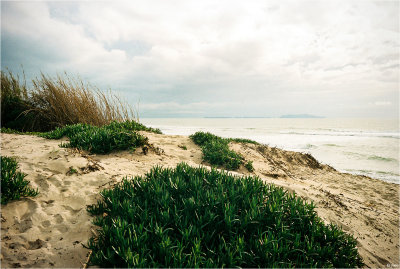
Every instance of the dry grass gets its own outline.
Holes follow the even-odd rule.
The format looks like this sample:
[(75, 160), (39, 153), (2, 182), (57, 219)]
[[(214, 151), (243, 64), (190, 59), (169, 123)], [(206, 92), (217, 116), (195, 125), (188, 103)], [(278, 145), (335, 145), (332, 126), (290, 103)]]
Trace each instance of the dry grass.
[(123, 121), (133, 119), (134, 115), (132, 107), (125, 103), (117, 96), (109, 91), (105, 93), (96, 87), (89, 84), (85, 84), (80, 78), (71, 78), (66, 74), (63, 76), (58, 76), (54, 79), (46, 75), (42, 74), (40, 78), (33, 80), (34, 88), (32, 92), (32, 102), (36, 105), (35, 109), (42, 115), (47, 115), (48, 121), (53, 125), (64, 126), (68, 124), (83, 123), (100, 126), (110, 123), (112, 121)]
[[(19, 102), (26, 104), (30, 104), (23, 111), (19, 111), (12, 121), (20, 123), (25, 121), (29, 117), (29, 126), (24, 123), (20, 131), (47, 131), (55, 128), (78, 123), (83, 123), (98, 126), (106, 125), (113, 121), (135, 120), (135, 115), (133, 107), (123, 101), (116, 95), (110, 91), (104, 92), (92, 85), (84, 82), (80, 77), (72, 77), (65, 73), (54, 78), (44, 74), (33, 80), (33, 87), (27, 91), (25, 84), (21, 83), (18, 77), (13, 76), (11, 72), (6, 73), (2, 72), (1, 77), (2, 86), (1, 90), (2, 96), (2, 106), (3, 104), (3, 96), (19, 96)], [(3, 127), (8, 127), (6, 121), (2, 124)], [(3, 113), (10, 113), (6, 111)]]
[(15, 129), (23, 132), (25, 128), (31, 124), (32, 120), (30, 116), (22, 116), (23, 112), (33, 108), (29, 100), (28, 91), (26, 86), (25, 79), (21, 79), (19, 76), (15, 76), (8, 70), (6, 71), (1, 71), (1, 126), (4, 127)]
[(27, 99), (28, 97), (26, 83), (25, 79), (22, 81), (19, 76), (15, 76), (11, 71), (7, 70), (6, 72), (2, 71), (1, 72), (1, 100), (8, 97), (17, 97)]

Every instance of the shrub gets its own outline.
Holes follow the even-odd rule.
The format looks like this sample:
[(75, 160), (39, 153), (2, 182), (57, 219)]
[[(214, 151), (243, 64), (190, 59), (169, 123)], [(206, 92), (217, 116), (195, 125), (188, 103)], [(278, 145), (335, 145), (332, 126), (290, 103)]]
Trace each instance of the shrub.
[(229, 141), (231, 141), (239, 143), (248, 143), (252, 144), (259, 145), (259, 143), (253, 140), (242, 138), (228, 138)]
[(364, 266), (357, 251), (356, 242), (352, 236), (348, 235), (335, 225), (325, 225), (315, 212), (314, 206), (279, 187), (265, 183), (257, 177), (236, 177), (224, 172), (202, 168), (193, 168), (181, 162), (175, 169), (155, 167), (143, 177), (126, 178), (113, 189), (101, 191), (102, 198), (97, 204), (88, 207), (88, 211), (97, 216), (93, 222), (100, 227), (98, 237), (89, 239), (88, 247), (93, 250), (91, 262), (102, 267), (150, 267), (154, 268), (177, 267), (266, 267), (351, 267)]
[(249, 172), (253, 172), (254, 171), (253, 162), (254, 161), (248, 161), (245, 165), (246, 168)]
[(204, 146), (207, 142), (209, 142), (213, 140), (225, 140), (215, 135), (208, 132), (203, 132), (199, 131), (189, 137), (194, 141), (194, 143), (200, 146)]
[[(244, 164), (244, 158), (238, 153), (229, 149), (229, 142), (233, 141), (238, 142), (246, 143), (252, 140), (242, 139), (222, 138), (208, 132), (197, 132), (189, 137), (198, 145), (202, 148), (203, 156), (203, 160), (208, 162), (212, 165), (222, 166), (223, 167), (230, 170), (235, 170), (239, 168), (241, 164)], [(253, 141), (251, 142), (258, 143)], [(245, 166), (246, 168), (249, 166)]]
[(29, 181), (25, 180), (26, 174), (19, 171), (17, 171), (18, 167), (17, 161), (13, 158), (4, 156), (0, 156), (1, 162), (1, 204), (6, 204), (12, 200), (20, 199), (21, 197), (34, 196), (38, 195), (38, 191), (33, 189), (28, 186)]
[(223, 140), (215, 139), (205, 143), (202, 147), (203, 159), (213, 165), (221, 166), (229, 170), (235, 170), (239, 168), (243, 161), (243, 157), (239, 154), (234, 151), (229, 149), (228, 142)]
[(207, 142), (211, 140), (224, 140), (228, 142), (247, 143), (259, 145), (259, 143), (255, 141), (249, 139), (241, 138), (222, 138), (208, 132), (199, 132), (201, 131), (197, 132), (193, 135), (191, 137), (193, 141), (197, 144), (201, 146), (202, 145), (206, 142)]
[(106, 154), (114, 150), (120, 150), (133, 149), (148, 144), (148, 139), (135, 131), (140, 130), (151, 130), (156, 132), (160, 130), (146, 127), (143, 125), (132, 121), (120, 122), (113, 122), (107, 125), (100, 127), (84, 124), (67, 125), (67, 126), (61, 128), (57, 128), (53, 131), (41, 134), (42, 137), (50, 139), (59, 139), (65, 136), (69, 138), (69, 143), (62, 144), (63, 147), (72, 147), (89, 151), (92, 153)]
[(125, 120), (127, 121), (120, 122), (114, 121), (109, 124), (108, 124), (107, 128), (112, 129), (122, 129), (120, 128), (130, 131), (144, 131), (151, 132), (159, 134), (162, 134), (161, 130), (157, 128), (148, 127), (134, 120)]

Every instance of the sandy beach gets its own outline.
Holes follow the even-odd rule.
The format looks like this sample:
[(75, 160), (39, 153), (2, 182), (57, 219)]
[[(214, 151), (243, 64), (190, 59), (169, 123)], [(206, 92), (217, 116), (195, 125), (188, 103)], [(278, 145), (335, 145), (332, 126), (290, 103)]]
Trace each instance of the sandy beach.
[[(143, 175), (155, 165), (173, 167), (182, 161), (194, 166), (203, 165), (201, 149), (186, 136), (163, 135), (145, 132), (152, 146), (146, 155), (141, 148), (131, 151), (116, 152), (106, 155), (95, 155), (59, 147), (62, 140), (49, 140), (35, 136), (8, 134), (1, 133), (1, 155), (17, 157), (21, 171), (27, 174), (32, 187), (38, 188), (40, 194), (36, 197), (11, 202), (1, 208), (1, 267), (82, 267), (87, 260), (89, 251), (85, 246), (89, 238), (96, 233), (96, 227), (92, 223), (92, 217), (86, 212), (86, 207), (96, 202), (100, 197), (99, 193), (102, 189), (111, 187), (125, 176)], [(357, 238), (359, 251), (367, 267), (394, 267), (399, 265), (399, 189), (398, 185), (367, 177), (341, 173), (326, 165), (320, 165), (309, 155), (259, 145), (231, 143), (230, 147), (240, 153), (248, 160), (254, 161), (255, 174), (267, 182), (282, 186), (315, 203), (318, 214), (325, 222), (339, 225), (347, 232)], [(250, 174), (244, 167), (233, 173), (241, 174)], [(78, 173), (71, 173), (71, 168), (75, 169)]]

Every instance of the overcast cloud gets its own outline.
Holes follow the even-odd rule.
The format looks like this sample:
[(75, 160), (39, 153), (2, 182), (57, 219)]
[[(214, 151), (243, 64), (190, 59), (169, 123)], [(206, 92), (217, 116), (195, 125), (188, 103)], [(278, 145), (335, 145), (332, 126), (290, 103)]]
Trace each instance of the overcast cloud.
[(284, 114), (311, 114), (329, 117), (398, 117), (399, 105), (399, 1), (214, 1), (141, 1), (5, 2), (1, 1), (1, 66), (20, 73), (22, 64), (28, 78), (39, 75), (40, 71), (52, 75), (66, 71), (73, 74), (78, 74), (86, 80), (104, 89), (110, 88), (119, 92), (133, 104), (140, 102), (139, 109), (141, 117), (185, 116), (190, 117), (217, 116), (243, 116), (272, 117)]

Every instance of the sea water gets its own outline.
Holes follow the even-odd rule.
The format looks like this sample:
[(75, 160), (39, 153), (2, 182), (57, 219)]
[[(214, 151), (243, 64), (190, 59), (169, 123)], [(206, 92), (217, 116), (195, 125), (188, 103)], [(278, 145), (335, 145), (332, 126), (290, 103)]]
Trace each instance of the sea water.
[(400, 184), (399, 159), (399, 146), (400, 136), (398, 119), (334, 119), (330, 118), (316, 119), (256, 118), (146, 118), (139, 120), (146, 125), (159, 128), (164, 134), (190, 135), (198, 131), (206, 131), (223, 137), (246, 138), (254, 140), (260, 143), (278, 147), (287, 150), (310, 153), (318, 160), (333, 167), (339, 171), (364, 175), (394, 183)]

